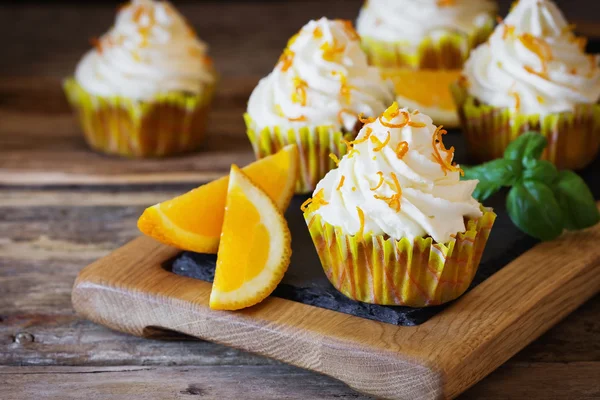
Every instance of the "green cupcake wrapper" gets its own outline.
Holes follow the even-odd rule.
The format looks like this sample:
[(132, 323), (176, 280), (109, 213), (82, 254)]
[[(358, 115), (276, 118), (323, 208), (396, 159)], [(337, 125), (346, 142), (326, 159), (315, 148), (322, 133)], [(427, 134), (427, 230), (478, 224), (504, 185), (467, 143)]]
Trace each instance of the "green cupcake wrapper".
[(304, 216), (324, 270), (328, 278), (335, 288), (351, 299), (374, 304), (419, 307), (438, 305), (454, 300), (464, 293), (472, 282), (479, 265), (481, 257), (496, 217), (491, 209), (482, 209), (483, 214), (480, 218), (467, 220), (467, 231), (458, 234), (446, 244), (435, 243), (431, 237), (420, 237), (411, 242), (406, 238), (396, 240), (379, 235), (346, 235), (339, 227), (335, 227), (323, 221), (320, 215), (308, 212)]
[(186, 94), (179, 92), (174, 92), (157, 95), (151, 100), (141, 101), (119, 96), (99, 96), (89, 93), (72, 78), (64, 80), (63, 87), (68, 100), (77, 115), (87, 142), (93, 149), (106, 153), (130, 157), (158, 157), (196, 150), (203, 138), (210, 104), (214, 91), (215, 84), (207, 85), (200, 94)]
[(296, 187), (296, 194), (303, 194), (312, 192), (320, 180), (332, 169), (337, 167), (329, 155), (333, 153), (339, 158), (348, 152), (341, 139), (354, 140), (354, 134), (344, 133), (330, 126), (304, 127), (297, 129), (291, 128), (287, 129), (277, 126), (264, 128), (257, 132), (254, 121), (246, 112), (244, 118), (247, 129), (247, 133), (255, 154), (258, 159), (277, 153), (280, 149), (289, 144), (297, 144), (300, 157), (300, 172)]
[(494, 22), (491, 18), (488, 22), (474, 32), (467, 34), (455, 32), (448, 32), (439, 37), (427, 37), (418, 45), (417, 50), (413, 50), (413, 45), (409, 42), (402, 41), (394, 42), (387, 42), (365, 36), (361, 38), (363, 48), (367, 54), (370, 63), (379, 67), (386, 68), (437, 69), (461, 69), (471, 50), (487, 40), (494, 28)]
[(541, 157), (552, 162), (559, 168), (572, 169), (582, 169), (594, 160), (600, 148), (600, 104), (583, 104), (577, 105), (574, 111), (550, 114), (541, 118), (539, 115), (524, 115), (507, 108), (499, 108), (479, 103), (475, 97), (471, 96), (466, 88), (456, 82), (451, 88), (457, 107), (469, 154), (478, 162), (483, 162), (502, 157), (505, 150), (509, 143), (523, 133), (531, 130), (539, 132), (547, 138), (548, 145)]

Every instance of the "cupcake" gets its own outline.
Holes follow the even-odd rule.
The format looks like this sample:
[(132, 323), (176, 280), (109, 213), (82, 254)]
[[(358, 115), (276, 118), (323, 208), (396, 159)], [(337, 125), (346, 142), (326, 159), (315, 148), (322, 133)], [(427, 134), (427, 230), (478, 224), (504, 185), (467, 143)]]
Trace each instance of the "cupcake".
[(584, 167), (594, 159), (600, 146), (600, 107), (597, 103), (600, 97), (600, 73), (598, 56), (585, 53), (586, 40), (574, 35), (561, 12), (551, 0), (521, 0), (513, 8), (505, 20), (497, 27), (487, 43), (474, 50), (465, 65), (462, 77), (453, 89), (470, 155), (479, 162), (501, 157), (509, 143), (523, 132), (532, 130), (541, 132), (548, 140), (548, 145), (542, 157), (562, 168), (578, 169)]
[(437, 69), (456, 69), (461, 68), (471, 49), (486, 40), (493, 28), (496, 9), (495, 2), (488, 0), (368, 0), (362, 8), (357, 21), (357, 29), (362, 38), (364, 47), (372, 64), (388, 68)]
[(460, 180), (461, 168), (452, 162), (454, 148), (446, 149), (441, 138), (446, 132), (432, 123), (432, 119), (424, 114), (401, 109), (395, 103), (377, 119), (366, 123), (354, 141), (348, 154), (341, 159), (337, 168), (329, 172), (318, 184), (311, 198), (303, 206), (304, 216), (327, 277), (336, 288), (351, 299), (375, 304), (419, 307), (441, 304), (457, 298), (468, 288), (474, 277), (495, 218), (492, 211), (481, 206), (472, 196), (478, 180)]
[(347, 152), (348, 142), (354, 138), (361, 125), (361, 114), (367, 117), (379, 115), (394, 98), (392, 83), (384, 80), (377, 68), (368, 65), (366, 56), (360, 46), (359, 38), (349, 21), (322, 19), (308, 23), (290, 40), (273, 71), (260, 81), (250, 96), (245, 117), (247, 132), (257, 158), (261, 158), (274, 153), (289, 143), (297, 143), (300, 154), (300, 177), (295, 190), (299, 193), (311, 192), (319, 180), (334, 166), (334, 161), (328, 156), (338, 157)]
[(493, 28), (496, 9), (495, 2), (487, 0), (369, 0), (362, 8), (358, 18), (357, 28), (371, 63), (382, 68), (385, 77), (391, 78), (394, 83), (399, 104), (412, 110), (417, 109), (427, 114), (437, 123), (452, 128), (458, 127), (459, 123), (457, 112), (449, 87), (459, 77), (462, 66), (472, 48), (486, 40)]
[(87, 142), (93, 149), (107, 153), (135, 157), (152, 157), (165, 156), (197, 149), (204, 134), (208, 109), (216, 79), (216, 75), (210, 59), (206, 54), (207, 48), (184, 18), (166, 1), (134, 0), (119, 10), (113, 27), (105, 35), (94, 41), (94, 47), (79, 62), (74, 76), (66, 80), (64, 86), (68, 99), (79, 118)]

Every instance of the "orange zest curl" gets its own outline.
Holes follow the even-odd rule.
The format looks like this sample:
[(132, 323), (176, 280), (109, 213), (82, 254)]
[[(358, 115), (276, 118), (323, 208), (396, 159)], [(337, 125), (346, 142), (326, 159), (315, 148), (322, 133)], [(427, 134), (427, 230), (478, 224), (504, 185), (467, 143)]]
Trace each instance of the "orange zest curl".
[[(397, 103), (395, 101), (379, 118), (380, 123), (384, 126), (390, 128), (403, 128), (408, 124), (410, 119), (410, 115), (405, 111), (400, 111)], [(388, 121), (390, 121), (396, 117), (401, 114), (405, 117), (403, 122), (399, 124), (395, 124), (388, 122), (384, 121), (384, 117)]]
[(340, 160), (334, 153), (330, 153), (329, 156), (329, 157), (336, 165), (337, 166), (339, 165), (340, 161)]
[(90, 37), (90, 44), (94, 47), (95, 47), (98, 53), (101, 54), (103, 53), (103, 45), (102, 40), (96, 37), (92, 37), (91, 39)]
[(332, 75), (337, 76), (335, 75), (339, 76), (340, 85), (340, 89), (339, 93), (340, 95), (344, 100), (346, 104), (349, 104), (351, 100), (351, 91), (356, 88), (352, 86), (348, 85), (346, 75), (340, 72), (336, 71), (332, 71)]
[(323, 51), (322, 58), (327, 61), (334, 62), (345, 50), (345, 46), (338, 43), (334, 37), (333, 43), (326, 42), (321, 45), (319, 49)]
[(302, 122), (307, 120), (306, 116), (302, 115), (301, 115), (297, 117), (287, 117), (287, 119), (291, 122)]
[(299, 103), (303, 106), (306, 106), (307, 100), (306, 92), (307, 84), (305, 81), (298, 77), (294, 77), (293, 82), (294, 87), (294, 91), (292, 94), (292, 101), (295, 103)]
[(504, 26), (503, 39), (505, 40), (509, 37), (510, 37), (514, 36), (515, 30), (515, 26), (506, 24)]
[(357, 234), (358, 235), (363, 236), (364, 233), (365, 223), (364, 213), (362, 209), (361, 208), (357, 206), (356, 208), (358, 213), (360, 224), (360, 228)]
[(548, 79), (548, 77), (547, 73), (543, 72), (544, 71), (540, 72), (536, 71), (530, 66), (525, 65), (524, 68), (528, 73), (536, 75), (544, 79)]
[(345, 177), (346, 176), (342, 175), (339, 183), (336, 189), (336, 190), (340, 190), (342, 188), (345, 181)]
[(313, 37), (316, 39), (318, 39), (322, 37), (323, 35), (323, 33), (320, 27), (318, 25), (313, 31)]
[(347, 147), (348, 152), (347, 154), (348, 158), (352, 158), (355, 153), (360, 155), (360, 152), (356, 149), (354, 147), (352, 143), (353, 142), (347, 141), (349, 140), (342, 139), (342, 143), (346, 145)]
[(372, 133), (372, 129), (370, 127), (366, 127), (365, 130), (365, 135), (360, 139), (356, 139), (348, 143), (354, 145), (366, 142), (370, 137)]
[(377, 175), (379, 176), (379, 180), (378, 184), (374, 187), (369, 189), (372, 191), (374, 191), (378, 189), (383, 185), (384, 181), (384, 179), (383, 172), (379, 171), (378, 170)]
[[(434, 151), (431, 155), (434, 157), (435, 161), (439, 163), (445, 176), (448, 171), (453, 172), (459, 171), (462, 176), (464, 176), (464, 171), (460, 168), (455, 165), (452, 161), (454, 153), (454, 147), (449, 148), (451, 149), (446, 149), (443, 143), (442, 136), (448, 132), (442, 129), (444, 127), (440, 125), (433, 134), (432, 139), (432, 143)], [(440, 154), (440, 150), (444, 153), (444, 157)]]
[(393, 180), (393, 185), (388, 184), (396, 193), (391, 196), (386, 196), (374, 195), (374, 198), (385, 201), (388, 205), (391, 208), (398, 212), (401, 210), (401, 204), (402, 190), (399, 182), (395, 173), (392, 171), (391, 176)]
[(546, 75), (548, 67), (547, 64), (553, 57), (551, 48), (545, 40), (532, 35), (528, 33), (520, 35), (519, 39), (524, 46), (530, 51), (537, 55), (540, 60), (542, 64), (542, 73)]
[(382, 142), (375, 136), (371, 136), (371, 141), (377, 146), (372, 149), (376, 152), (382, 150), (389, 142), (391, 138), (391, 135), (389, 131), (387, 131), (387, 135), (385, 140)]
[(301, 211), (306, 212), (313, 212), (319, 209), (321, 206), (329, 204), (324, 198), (324, 189), (320, 189), (313, 197), (306, 200), (300, 207)]
[(515, 98), (515, 108), (518, 112), (519, 111), (521, 106), (521, 102), (520, 95), (515, 91), (511, 91), (509, 94)]
[(358, 119), (361, 123), (366, 124), (368, 124), (373, 122), (377, 119), (376, 118), (368, 117), (364, 117), (363, 113), (359, 114)]
[(409, 121), (408, 124), (410, 127), (421, 128), (426, 127), (426, 124), (422, 122), (419, 122)]
[(398, 159), (402, 159), (405, 156), (409, 149), (408, 144), (406, 141), (401, 141), (403, 142), (399, 142), (397, 146), (395, 151), (398, 158)]
[(285, 72), (292, 66), (295, 53), (287, 48), (286, 48), (281, 55), (278, 62), (280, 64), (281, 68), (282, 71)]

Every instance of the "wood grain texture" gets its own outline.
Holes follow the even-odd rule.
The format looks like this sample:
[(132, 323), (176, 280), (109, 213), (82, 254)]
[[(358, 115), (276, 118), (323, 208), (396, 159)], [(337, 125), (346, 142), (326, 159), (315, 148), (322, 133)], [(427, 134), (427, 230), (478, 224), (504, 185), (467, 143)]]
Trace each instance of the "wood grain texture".
[(495, 369), (582, 303), (600, 290), (600, 249), (596, 244), (600, 237), (600, 225), (585, 232), (566, 234), (559, 240), (538, 245), (477, 287), (436, 317), (417, 327), (399, 327), (362, 319), (277, 298), (271, 298), (256, 306), (238, 313), (216, 312), (207, 308), (210, 283), (177, 276), (163, 269), (160, 265), (174, 256), (178, 251), (143, 237), (133, 241), (83, 270), (78, 277), (73, 290), (73, 303), (76, 310), (87, 318), (115, 329), (143, 336), (148, 328), (164, 328), (243, 349), (326, 374), (341, 380), (356, 389), (376, 396), (397, 399), (425, 399), (443, 396), (455, 397)]

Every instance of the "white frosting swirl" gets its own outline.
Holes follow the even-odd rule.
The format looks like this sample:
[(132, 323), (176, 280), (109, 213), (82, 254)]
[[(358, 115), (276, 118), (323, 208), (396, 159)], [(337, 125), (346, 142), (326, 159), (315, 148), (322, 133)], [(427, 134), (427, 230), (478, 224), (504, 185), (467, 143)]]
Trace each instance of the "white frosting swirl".
[(198, 93), (209, 83), (213, 82), (215, 78), (210, 59), (206, 55), (206, 45), (197, 38), (193, 30), (186, 21), (168, 2), (145, 0), (134, 0), (118, 12), (114, 27), (97, 41), (96, 47), (88, 52), (82, 59), (77, 67), (75, 75), (77, 82), (86, 90), (96, 95), (107, 96), (118, 95), (140, 100), (152, 99), (156, 94), (174, 91)]
[(361, 36), (367, 37), (387, 42), (405, 42), (414, 46), (415, 50), (425, 38), (444, 35), (449, 31), (461, 32), (469, 35), (486, 25), (492, 23), (496, 8), (495, 2), (487, 0), (368, 0), (361, 10), (357, 22), (357, 29)]
[(392, 82), (384, 81), (378, 69), (368, 65), (367, 58), (360, 46), (359, 38), (349, 21), (321, 19), (317, 21), (310, 21), (290, 41), (274, 70), (266, 77), (261, 80), (250, 97), (247, 111), (259, 130), (268, 127), (332, 126), (338, 129), (343, 128), (350, 132), (354, 127), (359, 114), (370, 116), (378, 115), (393, 101), (394, 95)]
[(527, 115), (556, 113), (573, 110), (578, 103), (596, 103), (600, 97), (600, 73), (597, 56), (588, 55), (584, 53), (585, 40), (574, 35), (561, 12), (551, 0), (521, 0), (512, 10), (504, 22), (497, 27), (487, 43), (474, 50), (465, 65), (464, 72), (465, 83), (470, 93), (483, 103), (497, 107), (507, 107)]
[[(471, 195), (479, 181), (473, 180), (461, 181), (459, 167), (451, 165), (453, 149), (445, 150), (441, 141), (442, 132), (432, 124), (431, 118), (418, 112), (410, 113), (405, 109), (399, 110), (395, 102), (380, 118), (362, 128), (353, 147), (357, 151), (351, 151), (343, 157), (337, 169), (332, 170), (319, 182), (313, 195), (313, 205), (308, 206), (327, 223), (340, 227), (348, 234), (355, 234), (361, 230), (360, 208), (364, 218), (364, 233), (383, 234), (398, 240), (405, 237), (410, 240), (428, 235), (439, 243), (447, 243), (453, 234), (466, 231), (464, 217), (481, 217), (480, 205)], [(411, 122), (402, 127), (390, 127), (390, 125), (402, 125), (407, 119)], [(398, 180), (399, 188), (394, 180), (394, 175)]]

